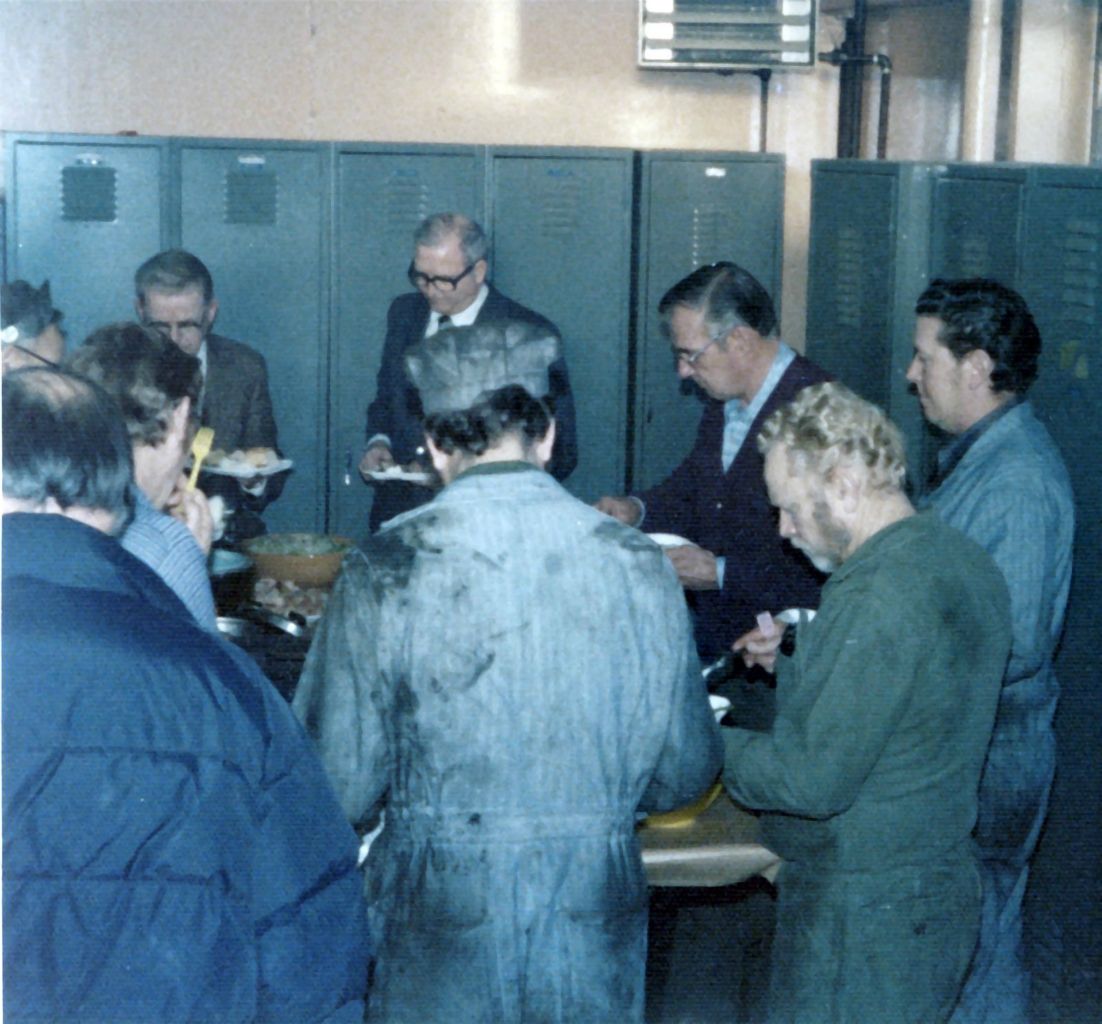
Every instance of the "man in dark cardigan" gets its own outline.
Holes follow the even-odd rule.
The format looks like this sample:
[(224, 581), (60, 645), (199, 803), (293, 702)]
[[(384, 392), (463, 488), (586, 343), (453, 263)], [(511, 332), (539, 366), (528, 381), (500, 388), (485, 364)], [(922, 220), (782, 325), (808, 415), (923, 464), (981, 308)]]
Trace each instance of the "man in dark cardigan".
[(823, 576), (778, 536), (775, 516), (764, 487), (762, 459), (755, 438), (769, 415), (807, 386), (829, 379), (824, 371), (796, 353), (777, 336), (777, 318), (769, 294), (751, 274), (730, 262), (703, 266), (672, 287), (658, 304), (662, 323), (677, 358), (678, 376), (691, 380), (708, 395), (695, 443), (685, 460), (659, 485), (638, 495), (601, 498), (596, 507), (622, 521), (653, 532), (675, 533), (693, 543), (667, 549), (694, 610), (697, 646), (703, 660), (709, 661), (728, 650), (733, 640), (754, 626), (756, 613), (796, 607), (816, 607)]

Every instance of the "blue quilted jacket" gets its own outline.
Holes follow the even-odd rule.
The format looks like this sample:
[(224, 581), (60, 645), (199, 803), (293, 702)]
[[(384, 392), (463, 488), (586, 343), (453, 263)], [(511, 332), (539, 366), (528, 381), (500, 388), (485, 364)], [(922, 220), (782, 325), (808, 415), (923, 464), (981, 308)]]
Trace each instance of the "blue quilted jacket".
[(11, 514), (3, 518), (3, 898), (4, 1020), (137, 1023), (362, 1020), (368, 949), (355, 838), (302, 731), (280, 697), (242, 653), (196, 626), (177, 599), (152, 572), (105, 535), (59, 515)]

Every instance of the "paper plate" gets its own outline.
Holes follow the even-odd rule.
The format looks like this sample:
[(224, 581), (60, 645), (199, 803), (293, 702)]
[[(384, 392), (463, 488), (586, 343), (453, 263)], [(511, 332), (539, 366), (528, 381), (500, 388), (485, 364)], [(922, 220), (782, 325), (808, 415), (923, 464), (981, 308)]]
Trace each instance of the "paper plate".
[(401, 481), (425, 485), (431, 483), (432, 475), (427, 472), (415, 472), (407, 471), (398, 466), (391, 469), (370, 471), (366, 475), (372, 479), (380, 482)]
[(257, 467), (248, 462), (225, 460), (217, 464), (204, 463), (201, 468), (202, 473), (248, 479), (259, 476), (266, 477), (292, 468), (294, 462), (289, 459), (280, 459), (269, 463), (262, 467)]
[(677, 535), (665, 533), (648, 533), (647, 536), (660, 546), (664, 548), (688, 545), (692, 545), (693, 542), (683, 537)]

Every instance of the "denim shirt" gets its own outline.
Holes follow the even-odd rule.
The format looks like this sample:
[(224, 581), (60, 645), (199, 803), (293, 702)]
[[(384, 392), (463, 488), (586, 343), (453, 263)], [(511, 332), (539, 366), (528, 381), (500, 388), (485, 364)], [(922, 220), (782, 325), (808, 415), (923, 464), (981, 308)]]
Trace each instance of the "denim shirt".
[(943, 520), (972, 538), (991, 554), (1007, 581), (1011, 597), (1013, 639), (1010, 660), (1004, 682), (1003, 703), (1035, 705), (1051, 702), (1059, 692), (1052, 659), (1062, 628), (1071, 580), (1074, 524), (1074, 502), (1067, 470), (1057, 447), (1026, 400), (997, 418), (974, 440), (946, 478), (922, 503), (934, 507)]

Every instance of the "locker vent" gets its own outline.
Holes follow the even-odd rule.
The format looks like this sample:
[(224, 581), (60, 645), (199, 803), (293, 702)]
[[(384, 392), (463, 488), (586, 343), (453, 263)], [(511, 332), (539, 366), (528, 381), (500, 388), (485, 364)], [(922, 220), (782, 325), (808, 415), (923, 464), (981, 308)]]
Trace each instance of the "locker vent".
[(1087, 337), (1098, 337), (1096, 332), (1099, 298), (1099, 283), (1102, 279), (1102, 225), (1099, 221), (1081, 218), (1071, 218), (1065, 224), (1066, 233), (1062, 247), (1061, 302), (1066, 320), (1080, 329), (1088, 328)]
[(858, 329), (862, 322), (862, 286), (863, 282), (862, 237), (859, 228), (849, 225), (840, 227), (836, 238), (834, 276), (835, 312), (838, 327)]
[(228, 171), (225, 180), (225, 202), (224, 207), (225, 223), (245, 225), (273, 225), (277, 224), (278, 182), (276, 173), (260, 168), (250, 168)]
[(537, 200), (540, 212), (540, 233), (543, 238), (555, 241), (569, 241), (580, 231), (582, 224), (580, 215), (583, 191), (581, 182), (573, 175), (557, 175), (549, 172)]
[(415, 170), (402, 168), (391, 174), (384, 184), (383, 204), (384, 212), (384, 224), (391, 236), (407, 239), (413, 228), (432, 212), (429, 206), (431, 197), (428, 186), (423, 182)]
[(724, 254), (728, 251), (730, 239), (736, 235), (737, 226), (728, 208), (717, 204), (704, 203), (693, 207), (691, 238), (691, 262), (695, 267), (716, 259), (718, 254)]
[(68, 221), (99, 222), (114, 222), (117, 218), (116, 183), (117, 173), (115, 169), (92, 161), (82, 161), (62, 169), (62, 219)]
[(960, 243), (959, 263), (962, 277), (990, 277), (992, 264), (988, 238), (980, 235), (963, 238)]

